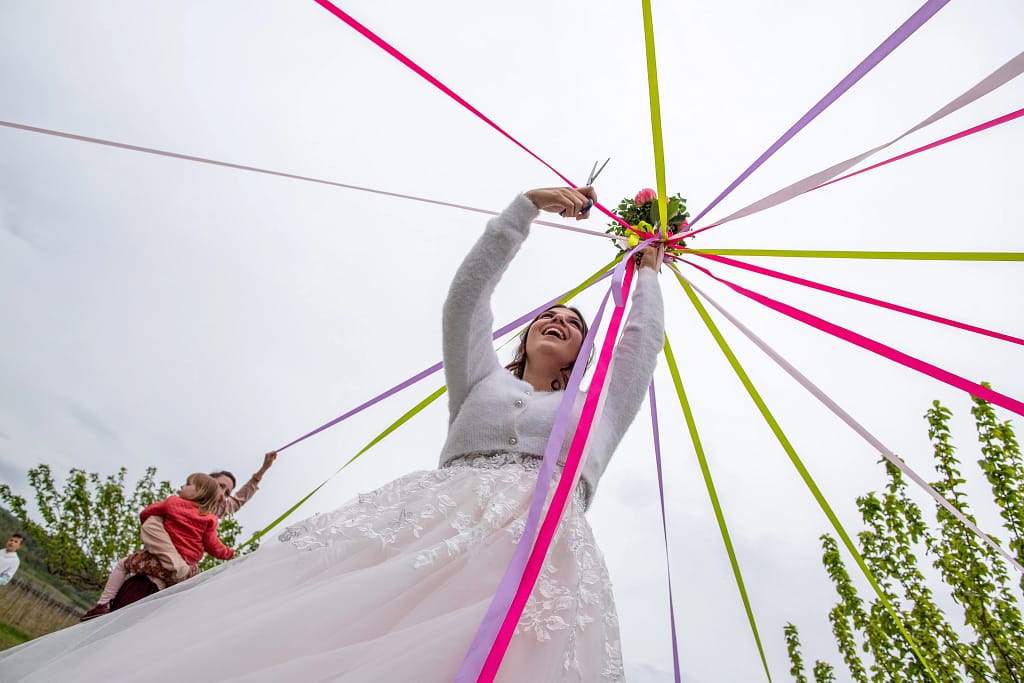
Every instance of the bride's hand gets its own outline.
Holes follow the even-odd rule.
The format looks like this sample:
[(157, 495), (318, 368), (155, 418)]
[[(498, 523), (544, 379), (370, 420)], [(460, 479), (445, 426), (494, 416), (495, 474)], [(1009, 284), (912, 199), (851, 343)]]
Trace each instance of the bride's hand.
[(540, 210), (560, 214), (566, 217), (575, 217), (578, 221), (589, 217), (589, 206), (587, 211), (580, 211), (588, 205), (588, 201), (597, 202), (597, 196), (592, 186), (573, 189), (568, 187), (556, 188), (541, 188), (528, 191), (524, 194)]
[(664, 244), (659, 243), (647, 246), (638, 253), (639, 266), (653, 269), (660, 272), (660, 268), (664, 258), (665, 249)]

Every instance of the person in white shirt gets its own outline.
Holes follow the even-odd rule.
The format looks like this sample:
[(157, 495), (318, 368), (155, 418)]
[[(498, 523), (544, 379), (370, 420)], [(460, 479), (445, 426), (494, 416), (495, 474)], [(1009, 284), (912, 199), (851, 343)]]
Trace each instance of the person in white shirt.
[(5, 551), (0, 554), (0, 586), (5, 585), (13, 578), (20, 565), (20, 559), (17, 553), (22, 544), (24, 538), (20, 533), (15, 533), (10, 536), (6, 542)]
[[(543, 311), (525, 330), (515, 360), (504, 368), (493, 349), (491, 295), (542, 210), (582, 219), (595, 192), (586, 187), (538, 189), (521, 194), (498, 216), (490, 220), (453, 278), (442, 315), (444, 366), (449, 398), (448, 433), (437, 468), (412, 471), (335, 509), (295, 523), (256, 552), (202, 574), (98, 620), (52, 634), (0, 654), (0, 669), (25, 683), (72, 680), (86, 671), (91, 680), (119, 680), (126, 671), (144, 671), (147, 682), (180, 680), (182, 662), (202, 662), (188, 669), (191, 681), (309, 681), (450, 683), (455, 677), (521, 537), (547, 441), (572, 368), (577, 362), (588, 325), (576, 310), (558, 306)], [(496, 683), (624, 681), (618, 623), (609, 573), (585, 514), (612, 454), (644, 400), (664, 338), (663, 306), (657, 272), (664, 253), (650, 246), (641, 253), (629, 315), (614, 354), (600, 421), (588, 437), (588, 456), (497, 676)], [(392, 324), (399, 339), (412, 338), (401, 325), (401, 300), (379, 301), (379, 320), (347, 322), (354, 335), (364, 326)], [(396, 245), (382, 225), (381, 242), (367, 243), (367, 253), (394, 253)], [(383, 457), (437, 458), (436, 446), (422, 445), (413, 455), (391, 452)], [(578, 414), (585, 391), (568, 398)], [(390, 278), (390, 260), (384, 258), (380, 277)], [(565, 262), (574, 255), (567, 250), (554, 255)]]

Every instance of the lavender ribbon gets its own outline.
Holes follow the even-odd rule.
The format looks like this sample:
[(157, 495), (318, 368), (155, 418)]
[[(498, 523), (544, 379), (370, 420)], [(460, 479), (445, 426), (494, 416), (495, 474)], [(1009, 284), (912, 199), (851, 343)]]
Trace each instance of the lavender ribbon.
[[(443, 362), (438, 362), (347, 412), (286, 444), (276, 450), (280, 452), (337, 424), (351, 417), (385, 399), (409, 387), (443, 368)], [(551, 300), (498, 329), (493, 332), (492, 338), (496, 339), (505, 334), (528, 322), (544, 311), (551, 307), (570, 294), (570, 290)], [(590, 284), (595, 284), (610, 276), (611, 272), (602, 275)]]
[[(120, 149), (205, 164), (331, 186), (351, 190), (463, 210), (497, 217), (500, 212), (417, 196), (333, 181), (330, 180), (202, 157), (75, 134), (0, 120), (0, 126), (35, 133), (47, 135)], [(535, 219), (534, 224), (585, 234), (602, 238), (623, 239), (605, 233), (568, 225)]]
[(681, 683), (675, 616), (667, 535), (667, 527), (660, 441), (654, 382), (652, 378), (649, 388), (649, 401), (650, 405), (657, 472), (659, 488), (660, 506), (663, 525), (663, 535), (665, 547), (666, 565), (673, 657), (675, 683)]
[[(511, 560), (455, 678), (455, 683), (472, 683), (477, 680), (522, 579), (532, 548), (555, 469), (567, 431), (585, 369), (585, 363), (575, 363), (557, 412), (538, 473), (536, 486), (522, 534)], [(578, 357), (585, 358), (589, 356), (609, 298), (607, 291), (601, 305), (582, 345)]]
[(680, 275), (697, 292), (777, 364), (831, 411), (873, 447), (891, 463), (919, 486), (938, 503), (974, 532), (980, 539), (998, 553), (1020, 572), (1024, 573), (1024, 567), (1011, 555), (908, 466), (894, 453), (797, 369), (708, 295), (686, 278)]
[(652, 237), (641, 242), (637, 246), (625, 253), (613, 270), (612, 282), (611, 289), (614, 302), (617, 308), (624, 305), (623, 293), (622, 293), (625, 270), (627, 264), (632, 257), (640, 250), (658, 240), (660, 238)]
[(892, 140), (811, 175), (771, 194), (717, 221), (714, 225), (720, 225), (773, 207), (818, 187), (876, 153), (889, 147), (915, 132), (939, 120), (998, 88), (1024, 73), (1024, 53), (1023, 51), (978, 83), (919, 123)]

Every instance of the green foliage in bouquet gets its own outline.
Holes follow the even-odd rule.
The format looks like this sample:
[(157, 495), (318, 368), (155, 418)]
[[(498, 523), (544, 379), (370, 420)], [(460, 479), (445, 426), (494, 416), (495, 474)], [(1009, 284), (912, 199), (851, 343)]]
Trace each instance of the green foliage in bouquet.
[[(645, 237), (661, 236), (661, 227), (656, 190), (646, 188), (639, 191), (634, 198), (624, 198), (617, 207), (615, 213)], [(687, 229), (689, 225), (688, 220), (690, 216), (686, 204), (686, 199), (678, 194), (668, 198), (667, 207), (668, 218), (667, 223), (667, 233), (671, 236)], [(613, 236), (626, 238), (626, 243), (619, 239), (612, 239), (620, 253), (637, 245), (642, 238), (636, 233), (617, 222), (611, 222), (605, 232)], [(674, 246), (682, 246), (683, 242), (679, 240)]]

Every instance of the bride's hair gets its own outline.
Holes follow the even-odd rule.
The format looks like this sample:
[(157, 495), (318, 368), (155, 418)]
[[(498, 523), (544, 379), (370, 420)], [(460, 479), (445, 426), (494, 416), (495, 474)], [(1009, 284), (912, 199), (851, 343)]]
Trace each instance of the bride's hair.
[[(521, 333), (519, 345), (512, 361), (505, 367), (518, 379), (523, 379), (527, 362), (526, 343), (529, 332), (532, 327), (544, 314), (553, 309), (558, 308), (570, 310), (578, 316), (582, 324), (581, 337), (586, 339), (589, 329), (586, 319), (576, 307), (557, 304), (541, 312)], [(551, 389), (556, 391), (565, 389), (570, 375), (578, 358), (567, 366), (560, 369), (562, 377), (561, 381), (557, 380), (552, 381)], [(590, 359), (589, 357), (586, 364), (589, 365)]]

